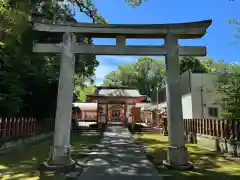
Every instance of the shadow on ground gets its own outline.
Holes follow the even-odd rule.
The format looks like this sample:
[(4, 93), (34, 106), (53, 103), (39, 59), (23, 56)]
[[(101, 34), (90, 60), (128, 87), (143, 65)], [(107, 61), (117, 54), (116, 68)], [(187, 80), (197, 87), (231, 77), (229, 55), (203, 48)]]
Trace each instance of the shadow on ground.
[[(60, 174), (58, 173), (50, 172), (40, 173), (38, 170), (40, 164), (45, 161), (48, 156), (49, 150), (52, 144), (52, 138), (35, 144), (28, 145), (28, 146), (12, 150), (0, 155), (0, 179), (23, 180), (21, 179), (27, 180), (28, 178), (32, 180), (39, 179), (46, 180), (55, 178)], [(73, 133), (71, 137), (71, 144), (74, 147), (73, 156), (78, 153), (83, 151), (87, 151), (89, 146), (99, 142), (100, 138), (100, 135), (82, 135), (78, 133)]]
[[(229, 159), (221, 154), (202, 147), (196, 146), (198, 145), (188, 144), (187, 147), (189, 152), (190, 160), (194, 165), (195, 169), (188, 171), (182, 171), (172, 170), (167, 169), (162, 165), (162, 161), (167, 159), (167, 148), (168, 144), (167, 137), (158, 134), (152, 135), (144, 135), (139, 135), (135, 136), (136, 140), (144, 146), (146, 150), (146, 154), (148, 158), (165, 178), (163, 179), (179, 180), (183, 180), (192, 179), (196, 180), (206, 178), (206, 180), (220, 180), (218, 179), (227, 180), (231, 180), (240, 179), (240, 158), (234, 159)], [(153, 139), (155, 135), (157, 138)]]
[[(139, 146), (137, 146), (135, 142), (129, 137), (129, 133), (125, 138), (120, 132), (108, 132), (107, 136), (105, 133), (103, 140), (102, 138), (101, 145), (96, 146), (96, 149), (92, 150), (96, 153), (93, 159), (87, 163), (87, 167), (81, 175), (80, 174), (79, 180), (91, 179), (92, 180), (103, 179), (107, 180), (117, 178), (117, 179), (121, 178), (122, 180), (126, 179), (139, 180), (147, 179), (150, 180), (159, 180), (158, 173), (152, 164), (147, 160), (145, 155)], [(114, 128), (115, 130), (118, 128)]]

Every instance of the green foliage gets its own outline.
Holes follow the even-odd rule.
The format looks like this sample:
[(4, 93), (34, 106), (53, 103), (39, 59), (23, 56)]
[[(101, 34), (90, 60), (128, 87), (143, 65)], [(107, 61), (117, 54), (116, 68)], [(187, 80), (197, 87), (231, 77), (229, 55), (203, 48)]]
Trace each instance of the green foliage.
[(0, 0), (0, 20), (1, 24), (0, 35), (0, 39), (5, 42), (5, 44), (12, 40), (13, 39), (20, 39), (20, 35), (24, 32), (27, 26), (28, 15), (27, 11), (28, 13), (29, 6), (21, 6), (18, 8), (14, 8), (14, 6), (13, 4), (9, 4), (9, 1), (5, 0)]
[(81, 12), (82, 12), (92, 19), (93, 23), (102, 24), (108, 24), (108, 22), (105, 18), (100, 15), (98, 11), (95, 7), (93, 1), (94, 0), (84, 0), (86, 1), (78, 0), (67, 0), (71, 2), (72, 2), (72, 3), (77, 5), (80, 11)]
[(240, 32), (239, 34), (240, 30), (240, 21), (234, 18), (230, 20), (229, 19), (229, 24), (232, 26), (233, 32), (234, 43), (236, 44), (239, 43), (240, 37)]
[(128, 3), (130, 3), (128, 4), (132, 7), (135, 7), (141, 5), (142, 3), (148, 1), (146, 0), (124, 0)]
[[(59, 71), (59, 54), (55, 55), (37, 54), (32, 52), (32, 44), (33, 40), (38, 40), (43, 41), (50, 38), (50, 40), (56, 38), (49, 34), (41, 35), (32, 31), (31, 27), (28, 23), (27, 18), (30, 14), (40, 7), (43, 11), (39, 14), (42, 18), (51, 19), (53, 18), (52, 11), (52, 4), (46, 3), (42, 6), (40, 6), (40, 0), (25, 1), (22, 4), (22, 0), (13, 1), (10, 3), (0, 0), (0, 21), (1, 25), (0, 62), (0, 116), (10, 115), (39, 116), (54, 115), (56, 110), (56, 102)], [(80, 85), (81, 77), (88, 78), (93, 75), (98, 62), (94, 56), (77, 56), (76, 61), (76, 85)], [(55, 14), (58, 19), (64, 18), (61, 12), (66, 11), (63, 15), (72, 20), (74, 20), (66, 9), (62, 9)], [(81, 43), (86, 43), (91, 44), (92, 40), (89, 38), (83, 38)]]
[(113, 85), (116, 86), (129, 86), (137, 88), (141, 93), (142, 94), (150, 96), (152, 91), (157, 87), (161, 87), (163, 84), (163, 73), (164, 69), (163, 62), (158, 60), (155, 60), (149, 57), (142, 57), (135, 63), (128, 65), (119, 66), (117, 70), (112, 72), (105, 76), (104, 85), (109, 86)]
[(77, 89), (76, 92), (77, 99), (75, 99), (79, 102), (86, 102), (87, 95), (93, 95), (95, 93), (95, 89), (97, 88), (94, 87), (85, 87), (81, 89)]
[[(218, 92), (222, 98), (220, 103), (222, 106), (224, 116), (227, 116), (235, 119), (240, 117), (240, 65), (227, 63), (221, 60), (219, 61), (213, 61), (210, 57), (199, 58), (199, 59), (192, 57), (182, 57), (180, 63), (180, 69), (181, 73), (190, 70), (196, 73), (219, 73), (219, 79), (216, 83), (216, 85)], [(140, 93), (147, 95), (151, 97), (152, 92), (155, 91), (155, 87), (163, 87), (164, 83), (164, 75), (165, 71), (164, 66), (164, 60), (159, 60), (153, 59), (149, 57), (142, 57), (135, 63), (129, 65), (125, 65), (119, 66), (117, 70), (112, 72), (105, 76), (104, 85), (109, 86), (130, 86), (139, 89)]]
[(222, 106), (223, 112), (223, 114), (222, 115), (226, 117), (227, 116), (228, 118), (239, 119), (240, 115), (240, 69), (240, 65), (238, 64), (234, 64), (231, 66), (229, 66), (228, 70), (220, 73), (219, 78), (216, 84), (217, 89), (220, 94), (222, 95), (221, 102), (220, 102)]
[(190, 56), (185, 56), (181, 58), (180, 63), (180, 72), (181, 74), (187, 71), (187, 70), (191, 70), (191, 72), (196, 73), (207, 73), (208, 71), (206, 67), (200, 62), (200, 60), (194, 57)]
[[(163, 87), (164, 83), (164, 77), (165, 73), (164, 60), (161, 60), (153, 59), (149, 57), (143, 57), (137, 60), (137, 62), (129, 65), (127, 65), (119, 66), (117, 70), (112, 72), (105, 76), (104, 85), (109, 86), (113, 85), (122, 86), (132, 86), (138, 89), (141, 93), (142, 94), (147, 95), (151, 97), (152, 92), (158, 87), (159, 88)], [(207, 68), (202, 64), (200, 63), (199, 59), (192, 57), (182, 57), (180, 62), (180, 66), (181, 74), (186, 71), (190, 69), (192, 72), (199, 73), (203, 73), (208, 72)]]

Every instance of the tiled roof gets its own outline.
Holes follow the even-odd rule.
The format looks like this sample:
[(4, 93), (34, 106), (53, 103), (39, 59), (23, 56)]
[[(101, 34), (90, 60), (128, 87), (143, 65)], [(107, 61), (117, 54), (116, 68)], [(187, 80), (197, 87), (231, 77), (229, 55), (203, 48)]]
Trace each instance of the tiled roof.
[(122, 88), (116, 89), (118, 88), (114, 89), (106, 89), (102, 88), (104, 89), (99, 89), (96, 93), (96, 95), (111, 96), (130, 96), (134, 97), (135, 96), (141, 96), (141, 95), (137, 89), (128, 89)]

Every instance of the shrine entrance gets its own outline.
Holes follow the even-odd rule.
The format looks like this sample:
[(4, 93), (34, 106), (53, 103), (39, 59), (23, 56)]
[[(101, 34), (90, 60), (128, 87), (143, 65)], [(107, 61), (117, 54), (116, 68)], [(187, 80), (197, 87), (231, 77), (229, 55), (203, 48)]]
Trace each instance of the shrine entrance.
[(111, 121), (123, 121), (124, 119), (124, 112), (125, 114), (124, 107), (125, 109), (124, 105), (117, 104), (115, 105), (110, 106), (112, 107), (108, 107), (108, 119), (109, 123)]
[(97, 106), (97, 120), (98, 124), (101, 124), (115, 122), (121, 122), (122, 125), (133, 124), (135, 124), (136, 120), (135, 110), (136, 106), (136, 103), (143, 101), (145, 97), (141, 95), (139, 96), (121, 96), (101, 95), (87, 95), (88, 101), (97, 101), (98, 105)]

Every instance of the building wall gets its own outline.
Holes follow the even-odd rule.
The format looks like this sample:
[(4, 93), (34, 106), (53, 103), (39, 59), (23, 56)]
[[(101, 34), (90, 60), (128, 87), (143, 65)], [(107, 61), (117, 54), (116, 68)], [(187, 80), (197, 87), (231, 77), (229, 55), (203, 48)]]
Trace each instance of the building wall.
[(92, 120), (94, 119), (89, 117), (91, 116), (96, 117), (94, 118), (96, 121), (97, 111), (98, 110), (93, 109), (95, 110), (83, 110), (82, 113), (82, 119), (85, 120)]
[[(190, 84), (190, 80), (191, 72), (189, 71), (187, 71), (181, 75), (180, 78), (180, 86), (179, 90), (180, 90), (182, 95), (190, 93), (191, 89)], [(157, 104), (157, 102), (160, 103), (167, 101), (166, 96), (166, 88), (163, 88), (158, 90), (158, 102), (157, 99), (157, 94), (156, 89), (152, 92), (151, 96), (152, 102), (153, 104)]]
[(187, 94), (186, 94), (182, 96), (182, 106), (183, 118), (185, 119), (189, 119), (193, 118), (193, 114), (192, 103), (192, 97), (191, 93)]
[[(181, 77), (181, 84), (182, 98), (183, 118), (211, 118), (213, 119), (220, 118), (221, 107), (220, 106), (219, 101), (221, 97), (217, 92), (215, 86), (215, 82), (216, 82), (218, 78), (218, 74), (216, 73), (211, 74), (203, 73), (189, 73), (188, 75), (186, 71)], [(212, 116), (209, 115), (209, 108), (217, 108), (218, 110), (218, 114), (216, 117)], [(162, 107), (167, 106), (167, 104), (165, 100), (164, 102), (163, 102), (159, 104), (159, 108)], [(184, 89), (183, 86), (187, 86)]]
[[(218, 102), (219, 101), (221, 97), (217, 92), (215, 88), (215, 81), (217, 80), (218, 76), (216, 73), (212, 74), (200, 73), (192, 73), (191, 76), (191, 86), (192, 102), (193, 114), (193, 118), (219, 118), (220, 116), (219, 114), (221, 110), (221, 108)], [(211, 108), (209, 107), (214, 107), (218, 108), (218, 115), (217, 117), (213, 117), (209, 115), (208, 108)]]
[[(189, 119), (193, 118), (192, 107), (192, 97), (190, 93), (183, 95), (182, 98), (182, 106), (183, 118), (185, 119)], [(164, 103), (160, 103), (158, 107), (160, 108), (165, 107), (167, 107), (167, 102), (162, 102)]]

